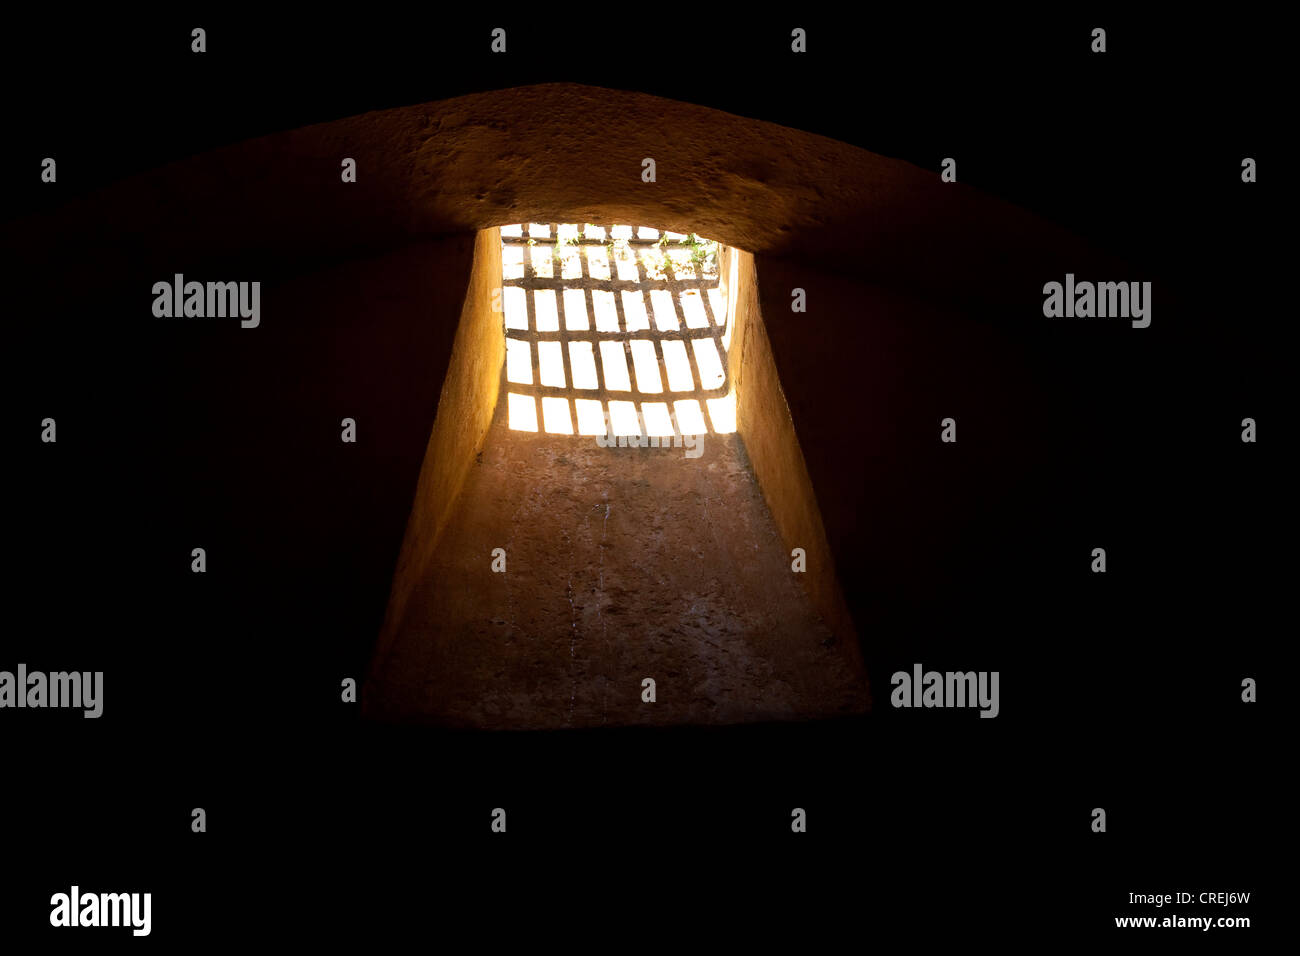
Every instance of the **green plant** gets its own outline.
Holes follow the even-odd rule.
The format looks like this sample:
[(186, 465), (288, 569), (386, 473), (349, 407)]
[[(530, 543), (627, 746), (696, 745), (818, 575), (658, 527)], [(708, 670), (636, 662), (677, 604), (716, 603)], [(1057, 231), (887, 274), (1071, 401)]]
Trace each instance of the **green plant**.
[[(711, 272), (716, 270), (717, 243), (711, 240), (704, 239), (694, 233), (690, 233), (683, 238), (676, 240), (677, 247), (689, 250), (689, 260), (704, 272)], [(662, 235), (659, 241), (660, 250), (664, 249), (670, 241), (667, 235)]]

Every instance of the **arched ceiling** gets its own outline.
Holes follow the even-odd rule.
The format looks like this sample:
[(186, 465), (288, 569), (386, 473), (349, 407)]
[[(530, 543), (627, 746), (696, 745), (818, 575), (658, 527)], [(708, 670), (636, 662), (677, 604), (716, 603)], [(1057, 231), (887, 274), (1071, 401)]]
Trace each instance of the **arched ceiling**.
[[(480, 93), (416, 106), (373, 112), (238, 143), (136, 176), (42, 215), (4, 227), (5, 257), (23, 274), (53, 272), (56, 302), (188, 269), (292, 271), (313, 261), (337, 259), (415, 239), (522, 221), (618, 220), (699, 233), (752, 252), (781, 255), (884, 284), (912, 287), (932, 296), (998, 302), (1009, 282), (1042, 282), (1105, 260), (1064, 229), (960, 183), (942, 183), (937, 173), (817, 135), (650, 95), (571, 84), (549, 84)], [(345, 185), (339, 176), (344, 156), (357, 160), (357, 183)], [(642, 182), (642, 159), (655, 159), (657, 182)]]

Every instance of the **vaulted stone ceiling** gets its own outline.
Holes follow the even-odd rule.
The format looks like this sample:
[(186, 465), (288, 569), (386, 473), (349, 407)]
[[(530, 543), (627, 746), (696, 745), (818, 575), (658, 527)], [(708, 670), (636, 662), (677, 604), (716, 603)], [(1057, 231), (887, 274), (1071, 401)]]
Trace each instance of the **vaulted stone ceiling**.
[[(242, 142), (133, 177), (37, 219), (9, 224), (2, 233), (5, 258), (21, 272), (54, 270), (50, 304), (201, 264), (288, 272), (314, 260), (340, 258), (410, 240), (523, 221), (630, 221), (706, 235), (750, 252), (780, 255), (882, 284), (911, 286), (930, 296), (977, 301), (1005, 300), (1008, 283), (1022, 276), (1029, 284), (1094, 267), (1103, 275), (1121, 272), (1065, 230), (960, 183), (942, 183), (937, 173), (820, 136), (655, 96), (569, 84), (548, 84), (475, 94), (416, 106), (373, 112)], [(357, 160), (357, 183), (341, 183), (342, 158)], [(642, 182), (642, 159), (655, 159), (657, 182)]]

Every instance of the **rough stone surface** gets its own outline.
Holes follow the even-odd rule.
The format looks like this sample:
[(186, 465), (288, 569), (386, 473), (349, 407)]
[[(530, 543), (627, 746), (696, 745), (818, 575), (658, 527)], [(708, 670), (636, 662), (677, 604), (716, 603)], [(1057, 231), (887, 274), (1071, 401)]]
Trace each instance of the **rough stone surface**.
[[(866, 683), (850, 649), (822, 624), (790, 570), (790, 563), (737, 436), (706, 436), (701, 457), (688, 459), (683, 448), (600, 448), (594, 439), (510, 431), (500, 410), (436, 551), (430, 572), (412, 597), (403, 626), (374, 669), (364, 696), (367, 717), (485, 728), (530, 728), (686, 723), (725, 723), (841, 715), (865, 711)], [(492, 549), (506, 549), (506, 573), (490, 572)], [(656, 680), (657, 702), (642, 703), (642, 679)]]
[(482, 230), (475, 238), (473, 261), (453, 347), (439, 393), (437, 415), (428, 442), (394, 577), (392, 594), (379, 642), (382, 649), (395, 626), (402, 619), (412, 586), (423, 577), (475, 457), (485, 440), (498, 400), (505, 346), (501, 330), (501, 314), (492, 308), (502, 273), (500, 236), (498, 229)]
[[(18, 275), (52, 266), (58, 273), (44, 306), (201, 264), (245, 273), (355, 255), (364, 250), (522, 221), (619, 221), (698, 233), (750, 252), (786, 256), (870, 281), (918, 287), (927, 295), (999, 301), (1009, 284), (1029, 276), (1035, 297), (1044, 280), (1068, 271), (1114, 273), (1076, 237), (1039, 217), (959, 183), (942, 183), (937, 173), (817, 135), (646, 94), (569, 84), (542, 84), (378, 111), (254, 139), (180, 161), (123, 182), (37, 219), (12, 224), (0, 234), (0, 250)], [(357, 183), (340, 183), (341, 157), (357, 160)], [(645, 156), (657, 161), (657, 182), (640, 179)]]
[[(745, 251), (727, 250), (724, 268), (734, 267), (736, 275), (731, 303), (734, 334), (728, 358), (737, 399), (737, 425), (756, 478), (789, 554), (795, 547), (803, 550), (806, 569), (801, 578), (815, 609), (831, 630), (855, 650), (858, 646), (857, 633), (838, 584), (835, 565), (814, 490), (772, 353), (760, 304), (754, 257)], [(843, 402), (831, 402), (819, 409), (820, 415), (843, 428)]]

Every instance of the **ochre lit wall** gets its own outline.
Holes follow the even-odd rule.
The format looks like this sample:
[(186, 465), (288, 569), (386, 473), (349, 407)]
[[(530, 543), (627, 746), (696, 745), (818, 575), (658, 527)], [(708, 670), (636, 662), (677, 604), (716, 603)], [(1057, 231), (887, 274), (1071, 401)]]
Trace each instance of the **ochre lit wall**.
[[(734, 288), (728, 290), (729, 306), (735, 325), (728, 359), (737, 400), (737, 427), (758, 482), (788, 552), (800, 547), (805, 553), (806, 569), (800, 580), (820, 616), (834, 634), (856, 655), (859, 640), (837, 581), (834, 563), (812, 485), (774, 361), (759, 299), (759, 282), (752, 253), (729, 249), (722, 264), (723, 275), (736, 274)], [(847, 419), (843, 400), (826, 406), (825, 414), (842, 422)], [(816, 337), (817, 331), (805, 322), (804, 333)]]
[(459, 325), (445, 378), (442, 382), (437, 415), (424, 457), (412, 507), (393, 580), (393, 589), (379, 642), (379, 653), (401, 621), (410, 591), (422, 577), (469, 470), (484, 439), (496, 408), (505, 348), (500, 312), (494, 310), (502, 272), (500, 232), (496, 227), (478, 232)]

